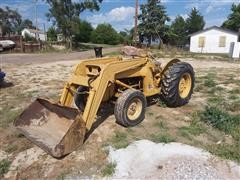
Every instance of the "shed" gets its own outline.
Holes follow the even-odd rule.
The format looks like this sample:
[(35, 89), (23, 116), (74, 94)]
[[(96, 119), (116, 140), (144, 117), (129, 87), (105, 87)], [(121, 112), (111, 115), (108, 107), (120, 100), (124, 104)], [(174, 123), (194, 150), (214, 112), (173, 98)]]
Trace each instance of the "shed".
[(218, 53), (229, 54), (231, 50), (231, 44), (239, 42), (238, 41), (238, 33), (224, 28), (216, 27), (218, 26), (214, 26), (209, 28), (208, 28), (190, 35), (191, 40), (190, 41), (190, 52), (199, 53)]

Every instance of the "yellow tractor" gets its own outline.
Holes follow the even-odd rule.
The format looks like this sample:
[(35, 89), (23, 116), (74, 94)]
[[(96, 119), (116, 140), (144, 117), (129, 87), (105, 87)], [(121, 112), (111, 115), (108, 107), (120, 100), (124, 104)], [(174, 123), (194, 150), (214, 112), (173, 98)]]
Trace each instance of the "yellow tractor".
[(32, 141), (54, 157), (58, 158), (66, 155), (77, 149), (84, 141), (87, 132), (91, 130), (96, 119), (97, 113), (106, 103), (114, 105), (114, 112), (117, 124), (127, 127), (135, 126), (143, 121), (145, 117), (145, 112), (147, 105), (147, 98), (158, 94), (168, 107), (177, 107), (182, 106), (188, 103), (192, 95), (194, 84), (194, 72), (191, 65), (176, 59), (172, 60), (162, 67), (161, 63), (148, 56), (145, 57), (126, 58), (120, 57), (109, 57), (97, 59), (84, 60), (77, 65), (73, 74), (65, 86), (59, 102), (55, 103), (44, 99), (37, 99), (15, 120), (14, 124), (19, 131)]

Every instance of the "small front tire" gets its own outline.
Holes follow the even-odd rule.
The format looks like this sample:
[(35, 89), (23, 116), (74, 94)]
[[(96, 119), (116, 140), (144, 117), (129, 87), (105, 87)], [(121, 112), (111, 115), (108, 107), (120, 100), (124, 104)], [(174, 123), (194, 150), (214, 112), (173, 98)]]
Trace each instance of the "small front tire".
[(116, 120), (117, 123), (125, 127), (130, 127), (135, 126), (142, 122), (145, 118), (145, 113), (147, 105), (147, 101), (145, 96), (144, 95), (141, 91), (128, 89), (129, 90), (124, 91), (118, 99), (115, 105), (114, 112)]

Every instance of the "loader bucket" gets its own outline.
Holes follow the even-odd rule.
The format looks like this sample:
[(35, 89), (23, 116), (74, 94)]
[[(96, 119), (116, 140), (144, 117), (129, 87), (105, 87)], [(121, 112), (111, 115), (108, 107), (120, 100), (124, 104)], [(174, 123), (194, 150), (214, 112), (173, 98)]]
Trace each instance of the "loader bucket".
[(62, 106), (43, 99), (37, 99), (15, 120), (14, 124), (19, 131), (23, 134), (31, 141), (40, 147), (54, 157), (59, 158), (64, 156), (70, 153), (78, 148), (83, 143), (86, 130), (85, 124), (82, 118), (77, 109)]

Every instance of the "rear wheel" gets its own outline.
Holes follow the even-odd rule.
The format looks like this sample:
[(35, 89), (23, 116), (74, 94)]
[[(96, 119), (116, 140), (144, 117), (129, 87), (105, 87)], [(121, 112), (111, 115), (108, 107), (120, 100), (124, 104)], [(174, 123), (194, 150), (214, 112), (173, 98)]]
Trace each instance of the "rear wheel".
[(141, 91), (133, 90), (129, 90), (131, 89), (124, 91), (121, 96), (117, 99), (117, 101), (115, 105), (114, 113), (116, 118), (116, 122), (126, 127), (133, 126), (135, 126), (143, 121), (145, 117), (145, 112), (147, 104), (146, 98)]
[(191, 98), (193, 91), (195, 78), (193, 69), (191, 65), (187, 63), (183, 62), (178, 62), (169, 67), (165, 73), (164, 72), (163, 78), (161, 82), (161, 88), (162, 86), (161, 93), (161, 98), (165, 103), (168, 107), (179, 107), (184, 105), (188, 103)]

